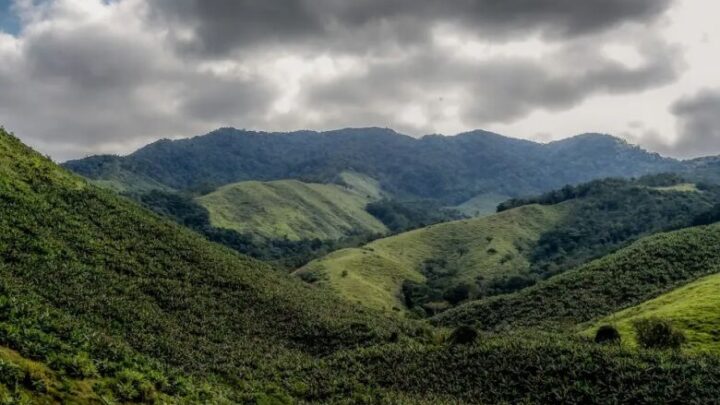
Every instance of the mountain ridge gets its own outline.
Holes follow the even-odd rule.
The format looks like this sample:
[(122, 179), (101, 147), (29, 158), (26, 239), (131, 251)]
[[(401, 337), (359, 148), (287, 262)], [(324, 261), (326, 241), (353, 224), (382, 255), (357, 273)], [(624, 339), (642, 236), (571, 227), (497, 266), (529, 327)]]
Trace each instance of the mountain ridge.
[(514, 138), (479, 130), (451, 136), (431, 135), (415, 138), (382, 128), (357, 128), (318, 132), (314, 131), (278, 132), (271, 133), (222, 128), (205, 135), (181, 140), (162, 140), (146, 146), (127, 156), (103, 155), (65, 162), (64, 167), (93, 180), (113, 182), (130, 189), (135, 181), (144, 186), (158, 184), (171, 189), (184, 190), (205, 187), (215, 188), (227, 184), (249, 180), (263, 181), (289, 179), (326, 183), (336, 181), (338, 174), (344, 171), (354, 171), (378, 180), (382, 188), (397, 198), (408, 199), (435, 199), (454, 206), (483, 194), (492, 193), (514, 197), (539, 193), (570, 184), (611, 176), (630, 177), (665, 171), (677, 171), (683, 168), (682, 162), (653, 153), (608, 135), (585, 135), (545, 144)]

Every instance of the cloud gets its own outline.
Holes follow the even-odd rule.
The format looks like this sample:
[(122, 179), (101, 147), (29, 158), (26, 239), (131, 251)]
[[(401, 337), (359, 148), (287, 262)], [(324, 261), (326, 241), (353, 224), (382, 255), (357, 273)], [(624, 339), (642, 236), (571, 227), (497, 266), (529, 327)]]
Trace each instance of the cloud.
[(692, 96), (683, 98), (674, 103), (671, 110), (678, 118), (678, 138), (670, 147), (673, 154), (684, 157), (713, 155), (720, 154), (720, 89), (705, 89)]
[[(15, 5), (24, 27), (15, 35), (0, 34), (0, 122), (32, 145), (60, 160), (96, 153), (124, 153), (158, 138), (195, 135), (226, 125), (266, 130), (327, 129), (350, 126), (386, 126), (415, 135), (456, 128), (460, 131), (495, 123), (511, 123), (538, 111), (558, 111), (571, 108), (596, 95), (631, 94), (674, 81), (682, 69), (680, 51), (661, 39), (653, 22), (664, 12), (671, 0), (471, 0), (444, 2), (432, 0), (297, 0), (275, 1), (243, 0), (111, 0), (16, 0)], [(605, 45), (619, 43), (637, 57), (633, 63), (606, 55)]]
[[(511, 122), (538, 110), (560, 110), (569, 108), (596, 94), (611, 94), (637, 92), (672, 82), (683, 68), (680, 49), (648, 36), (636, 45), (642, 61), (638, 66), (628, 66), (597, 52), (591, 40), (581, 40), (561, 47), (542, 58), (523, 56), (503, 56), (481, 59), (468, 58), (441, 47), (430, 47), (398, 57), (378, 60), (369, 64), (360, 72), (355, 71), (331, 81), (320, 80), (306, 86), (307, 90), (299, 103), (312, 111), (322, 111), (329, 121), (337, 125), (347, 118), (347, 111), (354, 118), (367, 119), (368, 104), (381, 122), (398, 122), (406, 105), (415, 106), (427, 120), (416, 120), (407, 130), (413, 133), (434, 131), (433, 123), (442, 122), (444, 113), (470, 127), (498, 122)], [(361, 111), (351, 111), (361, 106)]]
[(646, 23), (664, 12), (670, 4), (670, 0), (496, 0), (441, 1), (433, 0), (293, 0), (277, 1), (255, 0), (158, 0), (152, 3), (152, 15), (163, 23), (180, 29), (171, 29), (182, 48), (209, 55), (219, 55), (236, 50), (242, 50), (256, 46), (308, 46), (339, 51), (362, 51), (371, 46), (386, 46), (396, 43), (407, 45), (427, 41), (431, 29), (438, 24), (458, 25), (487, 39), (506, 39), (537, 33), (549, 38), (573, 37), (606, 30), (628, 22)]

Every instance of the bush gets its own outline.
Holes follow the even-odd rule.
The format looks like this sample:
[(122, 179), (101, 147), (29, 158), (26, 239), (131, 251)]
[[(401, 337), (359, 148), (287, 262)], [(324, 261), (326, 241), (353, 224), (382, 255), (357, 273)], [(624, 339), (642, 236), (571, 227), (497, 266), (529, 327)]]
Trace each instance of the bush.
[(597, 331), (595, 337), (595, 342), (600, 344), (613, 343), (620, 343), (621, 337), (618, 331), (614, 326), (610, 325), (602, 325)]
[(658, 318), (648, 318), (637, 320), (633, 324), (637, 337), (637, 341), (640, 346), (647, 349), (672, 349), (677, 350), (685, 341), (685, 337), (683, 333), (673, 327), (670, 321)]
[(460, 326), (453, 331), (449, 337), (449, 342), (453, 345), (466, 345), (474, 343), (477, 339), (478, 335), (477, 331), (471, 327), (467, 326)]

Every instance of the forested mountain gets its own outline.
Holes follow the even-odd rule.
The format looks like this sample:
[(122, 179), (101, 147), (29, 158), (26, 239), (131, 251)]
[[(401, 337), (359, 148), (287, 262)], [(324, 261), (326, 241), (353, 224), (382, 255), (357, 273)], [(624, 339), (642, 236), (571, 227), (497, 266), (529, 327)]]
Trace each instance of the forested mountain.
[(529, 195), (597, 178), (613, 176), (630, 177), (656, 172), (679, 170), (682, 166), (679, 162), (648, 152), (607, 135), (588, 134), (546, 144), (510, 138), (484, 131), (474, 131), (450, 137), (433, 135), (416, 139), (387, 129), (373, 128), (347, 129), (324, 132), (265, 133), (223, 128), (202, 136), (174, 141), (164, 140), (153, 143), (127, 156), (97, 156), (65, 163), (66, 167), (86, 177), (123, 190), (159, 187), (181, 190), (211, 188), (241, 181), (293, 179), (332, 183), (342, 171), (352, 171), (366, 175), (378, 181), (382, 189), (399, 199), (434, 199), (455, 206), (482, 194), (517, 196)]

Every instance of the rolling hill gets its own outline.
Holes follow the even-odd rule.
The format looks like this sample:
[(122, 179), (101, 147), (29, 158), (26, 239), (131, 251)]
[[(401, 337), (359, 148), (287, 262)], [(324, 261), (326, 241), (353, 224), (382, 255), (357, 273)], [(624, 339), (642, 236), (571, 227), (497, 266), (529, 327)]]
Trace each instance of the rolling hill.
[(680, 170), (683, 166), (680, 162), (650, 153), (607, 135), (589, 134), (546, 144), (510, 138), (484, 131), (475, 131), (448, 137), (435, 135), (415, 139), (387, 129), (373, 128), (346, 129), (324, 132), (301, 131), (290, 133), (266, 133), (223, 128), (202, 136), (174, 141), (164, 140), (153, 143), (125, 157), (111, 156), (97, 156), (65, 163), (65, 167), (90, 179), (108, 182), (118, 188), (131, 189), (156, 184), (169, 189), (184, 190), (221, 186), (248, 180), (263, 181), (293, 179), (323, 183), (337, 181), (339, 174), (346, 171), (361, 173), (379, 181), (382, 189), (398, 199), (433, 199), (453, 207), (482, 195), (522, 196), (535, 194), (601, 177), (616, 176), (627, 177), (666, 171)]
[(609, 315), (629, 306), (638, 305), (705, 276), (720, 272), (720, 224), (685, 229), (646, 237), (617, 252), (513, 294), (471, 302), (449, 310), (435, 317), (432, 322), (443, 325), (472, 324), (484, 329), (510, 329), (520, 327), (542, 327), (546, 329), (572, 330), (578, 324)]
[[(367, 233), (382, 234), (388, 231), (384, 224), (365, 210), (366, 205), (380, 196), (379, 190), (367, 187), (362, 191), (333, 184), (304, 183), (296, 180), (284, 180), (268, 182), (243, 182), (224, 186), (209, 194), (197, 198), (198, 202), (208, 210), (212, 226), (219, 228), (231, 229), (243, 233), (250, 233), (266, 239), (304, 240), (308, 239), (335, 240), (355, 234)], [(371, 179), (365, 180), (356, 174), (353, 178), (366, 185), (372, 185)]]
[(339, 250), (312, 262), (297, 271), (296, 275), (307, 278), (311, 275), (349, 299), (370, 307), (387, 310), (406, 308), (402, 290), (404, 281), (427, 282), (429, 278), (438, 277), (446, 286), (461, 283), (474, 283), (478, 277), (491, 278), (528, 273), (529, 263), (523, 252), (535, 244), (541, 233), (549, 228), (561, 218), (563, 211), (562, 207), (544, 207), (536, 205), (523, 207), (493, 216), (438, 224), (379, 240), (359, 248)]
[(434, 314), (464, 301), (512, 292), (532, 285), (537, 281), (568, 270), (613, 251), (640, 237), (665, 230), (692, 225), (696, 216), (706, 213), (720, 197), (720, 188), (710, 187), (700, 190), (675, 175), (654, 175), (635, 180), (606, 179), (566, 188), (533, 198), (507, 201), (500, 206), (501, 212), (485, 217), (439, 224), (376, 241), (359, 248), (339, 250), (312, 262), (297, 271), (296, 275), (319, 282), (349, 299), (377, 309), (394, 310), (411, 309), (418, 314)]

